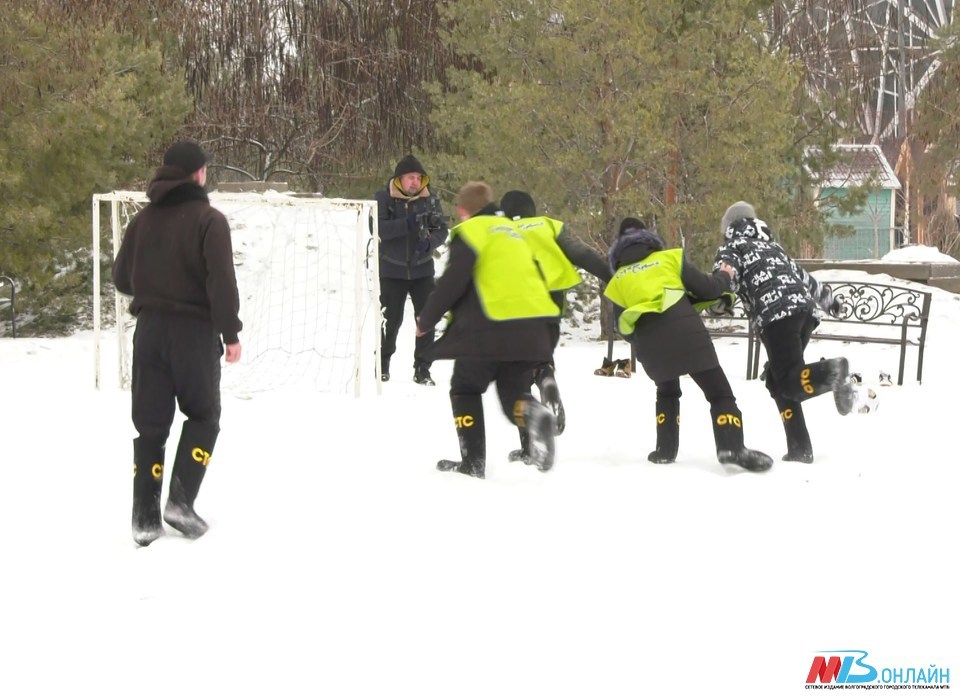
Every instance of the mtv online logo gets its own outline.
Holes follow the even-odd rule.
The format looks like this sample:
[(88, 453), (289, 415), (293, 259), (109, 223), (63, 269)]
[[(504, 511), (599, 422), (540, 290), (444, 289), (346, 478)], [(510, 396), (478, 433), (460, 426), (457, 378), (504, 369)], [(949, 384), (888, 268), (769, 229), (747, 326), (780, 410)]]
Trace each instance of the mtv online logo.
[(839, 684), (856, 683), (869, 683), (877, 680), (878, 673), (875, 668), (864, 662), (868, 652), (860, 650), (835, 650), (823, 652), (827, 654), (841, 654), (845, 656), (815, 656), (806, 680), (807, 683), (831, 683), (835, 682)]

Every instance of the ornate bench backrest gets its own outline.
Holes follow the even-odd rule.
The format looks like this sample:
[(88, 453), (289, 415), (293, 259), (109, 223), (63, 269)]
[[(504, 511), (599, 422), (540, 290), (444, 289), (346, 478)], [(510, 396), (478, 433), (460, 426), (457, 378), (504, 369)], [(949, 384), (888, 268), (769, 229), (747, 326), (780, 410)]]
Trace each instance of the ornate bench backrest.
[(931, 294), (920, 290), (878, 283), (837, 281), (827, 283), (832, 289), (835, 299), (840, 300), (840, 312), (836, 318), (823, 317), (828, 320), (887, 325), (922, 327), (926, 325), (929, 314)]

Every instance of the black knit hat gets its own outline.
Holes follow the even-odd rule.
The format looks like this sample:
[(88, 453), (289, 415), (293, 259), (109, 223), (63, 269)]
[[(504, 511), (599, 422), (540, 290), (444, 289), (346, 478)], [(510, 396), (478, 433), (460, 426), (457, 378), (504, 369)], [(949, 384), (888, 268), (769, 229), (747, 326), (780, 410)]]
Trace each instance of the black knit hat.
[(419, 161), (411, 154), (407, 154), (398, 162), (394, 173), (394, 177), (397, 178), (409, 173), (418, 173), (425, 176), (427, 173)]
[(207, 162), (207, 156), (197, 143), (190, 141), (178, 141), (169, 147), (165, 153), (163, 159), (163, 166), (171, 166), (179, 168), (189, 175), (194, 173), (201, 169)]
[(624, 235), (627, 231), (634, 230), (638, 231), (647, 229), (646, 224), (640, 219), (633, 217), (625, 217), (621, 222), (619, 227), (618, 236)]
[(524, 191), (512, 190), (503, 195), (500, 204), (500, 208), (508, 218), (528, 218), (537, 216), (535, 203), (530, 194)]

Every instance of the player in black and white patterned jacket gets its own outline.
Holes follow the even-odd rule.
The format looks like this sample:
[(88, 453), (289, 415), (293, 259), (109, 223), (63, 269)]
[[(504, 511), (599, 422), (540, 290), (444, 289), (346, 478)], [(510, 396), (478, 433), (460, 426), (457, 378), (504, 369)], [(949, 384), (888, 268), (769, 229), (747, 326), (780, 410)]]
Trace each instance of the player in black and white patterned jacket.
[(848, 379), (848, 361), (841, 357), (807, 364), (802, 356), (813, 331), (819, 323), (818, 309), (835, 315), (839, 307), (828, 286), (819, 284), (774, 240), (769, 226), (757, 216), (753, 206), (745, 202), (737, 202), (728, 208), (720, 223), (724, 239), (715, 256), (714, 269), (724, 271), (731, 276), (733, 291), (741, 298), (745, 311), (759, 334), (768, 358), (765, 370), (765, 383), (779, 410), (785, 429), (788, 450), (783, 461), (813, 462), (812, 446), (802, 413), (801, 401), (833, 390), (837, 410), (842, 415), (850, 413), (856, 394)]

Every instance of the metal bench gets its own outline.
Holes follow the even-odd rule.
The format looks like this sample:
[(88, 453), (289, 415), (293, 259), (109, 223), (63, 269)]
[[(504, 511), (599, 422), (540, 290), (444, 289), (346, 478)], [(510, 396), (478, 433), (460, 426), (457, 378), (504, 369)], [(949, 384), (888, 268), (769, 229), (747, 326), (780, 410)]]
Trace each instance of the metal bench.
[[(858, 343), (878, 343), (900, 347), (898, 385), (903, 383), (907, 347), (917, 347), (917, 383), (922, 381), (923, 357), (932, 296), (930, 292), (900, 286), (869, 282), (828, 281), (835, 298), (841, 302), (839, 317), (824, 316), (810, 339)], [(762, 342), (748, 321), (739, 298), (732, 310), (732, 314), (722, 315), (703, 314), (710, 334), (715, 337), (741, 337), (747, 339), (747, 379), (756, 379), (760, 369), (759, 354)]]

